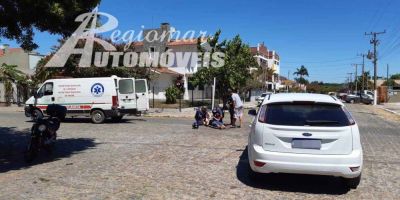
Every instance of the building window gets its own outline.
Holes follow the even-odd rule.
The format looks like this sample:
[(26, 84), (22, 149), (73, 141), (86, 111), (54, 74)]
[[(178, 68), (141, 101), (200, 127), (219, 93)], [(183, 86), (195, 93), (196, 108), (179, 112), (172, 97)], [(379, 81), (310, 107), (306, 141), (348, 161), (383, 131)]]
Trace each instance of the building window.
[[(166, 60), (165, 64), (166, 63), (168, 63), (169, 58), (169, 54), (166, 54), (166, 58), (165, 56)], [(169, 49), (169, 47), (166, 47), (165, 49), (166, 53)]]
[(155, 48), (156, 47), (150, 47), (149, 50), (149, 54), (150, 58), (154, 58)]

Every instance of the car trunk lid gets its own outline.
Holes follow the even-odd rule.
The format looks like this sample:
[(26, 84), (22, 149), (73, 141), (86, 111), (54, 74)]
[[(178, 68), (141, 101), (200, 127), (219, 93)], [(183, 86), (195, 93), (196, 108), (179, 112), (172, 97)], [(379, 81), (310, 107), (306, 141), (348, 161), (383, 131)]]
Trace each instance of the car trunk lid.
[(352, 135), (351, 122), (341, 105), (311, 102), (300, 102), (302, 103), (289, 102), (281, 103), (267, 104), (266, 112), (263, 127), (263, 149), (270, 151), (296, 153), (319, 154), (330, 154), (335, 155), (352, 153)]

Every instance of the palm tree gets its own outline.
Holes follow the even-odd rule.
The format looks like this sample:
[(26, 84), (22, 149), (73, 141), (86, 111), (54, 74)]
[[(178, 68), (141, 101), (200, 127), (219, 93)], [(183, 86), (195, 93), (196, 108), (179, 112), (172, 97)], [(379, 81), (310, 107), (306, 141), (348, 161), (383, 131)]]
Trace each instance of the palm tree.
[(253, 78), (261, 82), (262, 82), (262, 89), (264, 89), (265, 83), (266, 82), (272, 81), (272, 79), (273, 75), (277, 75), (274, 69), (270, 68), (266, 67), (260, 67), (253, 71), (252, 74)]
[(4, 63), (0, 66), (0, 81), (2, 81), (4, 85), (5, 97), (6, 105), (10, 105), (13, 97), (13, 92), (14, 92), (12, 83), (13, 83), (17, 81), (21, 82), (25, 81), (25, 77), (23, 72), (19, 70), (18, 70), (16, 65), (8, 65)]
[(304, 85), (304, 86), (309, 83), (308, 82), (304, 77), (305, 76), (307, 76), (308, 78), (309, 74), (307, 68), (303, 65), (301, 67), (296, 69), (296, 72), (292, 73), (295, 74), (293, 75), (300, 76), (299, 78), (295, 78), (296, 81), (302, 85), (299, 86)]
[(303, 65), (301, 67), (296, 69), (296, 72), (292, 73), (295, 74), (293, 75), (300, 76), (300, 78), (304, 78), (302, 77), (306, 76), (308, 77), (309, 76), (307, 68)]

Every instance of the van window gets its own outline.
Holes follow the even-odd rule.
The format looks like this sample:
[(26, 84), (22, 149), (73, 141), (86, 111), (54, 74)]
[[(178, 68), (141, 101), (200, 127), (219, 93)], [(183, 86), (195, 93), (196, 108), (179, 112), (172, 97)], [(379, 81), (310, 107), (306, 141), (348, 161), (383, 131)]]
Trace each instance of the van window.
[(349, 119), (342, 107), (342, 106), (333, 104), (311, 103), (294, 103), (289, 102), (285, 103), (281, 103), (267, 104), (265, 114), (259, 116), (265, 119), (259, 119), (260, 122), (264, 122), (268, 124), (276, 125), (293, 126), (317, 126), (330, 127), (347, 126), (352, 124)]
[(53, 83), (51, 82), (47, 82), (49, 83), (44, 84), (40, 89), (38, 92), (38, 95), (39, 97), (44, 96), (48, 96), (53, 95)]
[(119, 93), (122, 94), (130, 94), (134, 92), (133, 84), (133, 80), (129, 79), (121, 79), (123, 80), (119, 80)]
[(136, 93), (147, 93), (146, 86), (146, 81), (144, 80), (135, 80), (135, 87)]

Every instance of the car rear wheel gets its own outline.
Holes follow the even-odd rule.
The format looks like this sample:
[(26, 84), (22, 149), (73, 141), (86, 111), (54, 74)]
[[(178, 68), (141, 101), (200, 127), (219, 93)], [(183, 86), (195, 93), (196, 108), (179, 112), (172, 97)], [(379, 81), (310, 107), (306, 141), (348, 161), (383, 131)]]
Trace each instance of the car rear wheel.
[(352, 189), (356, 189), (357, 188), (359, 184), (361, 179), (361, 175), (357, 176), (359, 177), (351, 178), (345, 178), (344, 181), (348, 188)]
[(105, 116), (104, 112), (100, 110), (96, 110), (92, 111), (91, 115), (91, 119), (93, 123), (98, 124), (99, 124), (103, 123), (106, 117)]

